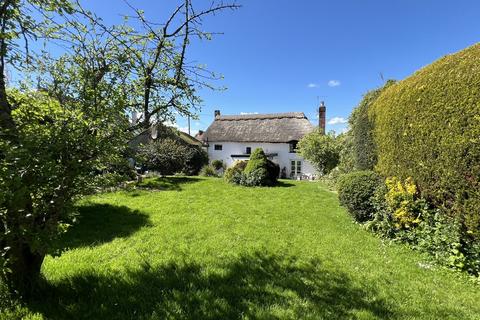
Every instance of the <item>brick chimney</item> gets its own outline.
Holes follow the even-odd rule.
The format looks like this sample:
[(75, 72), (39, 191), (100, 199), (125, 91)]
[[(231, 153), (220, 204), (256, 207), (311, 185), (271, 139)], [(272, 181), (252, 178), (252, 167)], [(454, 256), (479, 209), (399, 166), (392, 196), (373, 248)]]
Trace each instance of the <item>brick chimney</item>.
[(216, 110), (215, 109), (214, 114), (215, 119), (217, 116), (220, 116), (220, 110)]
[(324, 103), (324, 101), (321, 101), (318, 111), (319, 119), (319, 129), (322, 134), (325, 134), (326, 118), (326, 107)]

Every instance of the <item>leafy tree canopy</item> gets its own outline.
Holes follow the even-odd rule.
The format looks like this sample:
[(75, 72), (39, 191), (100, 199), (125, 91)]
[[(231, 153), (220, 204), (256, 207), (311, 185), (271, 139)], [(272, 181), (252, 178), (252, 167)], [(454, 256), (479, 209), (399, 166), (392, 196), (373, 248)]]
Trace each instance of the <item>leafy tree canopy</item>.
[(321, 174), (327, 174), (338, 165), (340, 158), (340, 154), (342, 147), (340, 141), (335, 137), (334, 133), (323, 134), (320, 130), (315, 130), (302, 138), (297, 144), (297, 148), (300, 155), (312, 163)]

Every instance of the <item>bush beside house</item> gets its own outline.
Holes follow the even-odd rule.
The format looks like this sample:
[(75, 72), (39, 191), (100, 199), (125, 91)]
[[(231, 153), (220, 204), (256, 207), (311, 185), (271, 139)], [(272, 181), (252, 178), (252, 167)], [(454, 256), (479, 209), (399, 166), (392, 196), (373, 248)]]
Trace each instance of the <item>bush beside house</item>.
[(249, 161), (241, 161), (235, 162), (233, 166), (227, 169), (225, 173), (225, 177), (226, 181), (237, 184), (247, 186), (271, 186), (276, 184), (278, 177), (280, 173), (280, 169), (278, 165), (267, 159), (267, 158), (264, 152), (261, 148), (257, 148), (251, 155)]

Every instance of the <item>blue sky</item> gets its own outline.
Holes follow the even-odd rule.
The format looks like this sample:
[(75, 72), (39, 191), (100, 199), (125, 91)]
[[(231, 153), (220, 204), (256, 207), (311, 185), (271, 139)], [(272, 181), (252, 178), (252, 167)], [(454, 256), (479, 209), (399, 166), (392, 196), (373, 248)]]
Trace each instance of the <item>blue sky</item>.
[[(188, 53), (188, 59), (206, 64), (212, 70), (223, 75), (225, 79), (216, 84), (229, 88), (222, 92), (205, 90), (201, 92), (204, 102), (198, 121), (192, 120), (192, 134), (199, 129), (206, 129), (212, 120), (214, 109), (220, 109), (223, 114), (236, 114), (250, 112), (265, 113), (299, 111), (306, 113), (310, 120), (315, 123), (316, 110), (319, 100), (324, 100), (327, 106), (328, 130), (342, 131), (346, 126), (345, 120), (366, 91), (382, 84), (381, 74), (386, 79), (403, 79), (418, 69), (447, 54), (455, 52), (480, 41), (480, 0), (441, 1), (437, 0), (404, 0), (400, 1), (370, 0), (291, 1), (287, 0), (237, 0), (242, 8), (233, 12), (227, 12), (206, 18), (203, 26), (206, 31), (224, 32), (210, 41), (194, 42)], [(160, 21), (171, 9), (172, 1), (129, 0), (134, 6), (144, 9), (148, 18)], [(101, 1), (85, 0), (85, 4), (105, 18), (113, 18), (125, 10), (120, 0), (107, 0)], [(181, 128), (186, 128), (186, 119), (178, 118), (177, 125)], [(198, 4), (211, 3), (204, 0), (197, 0)]]

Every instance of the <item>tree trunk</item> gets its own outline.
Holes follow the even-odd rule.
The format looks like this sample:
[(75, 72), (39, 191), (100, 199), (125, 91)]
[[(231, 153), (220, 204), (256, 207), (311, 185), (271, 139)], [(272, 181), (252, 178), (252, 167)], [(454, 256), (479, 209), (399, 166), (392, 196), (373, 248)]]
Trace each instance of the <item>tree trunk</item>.
[(24, 243), (18, 243), (9, 250), (7, 266), (8, 266), (9, 270), (6, 276), (8, 286), (11, 293), (20, 295), (25, 298), (28, 298), (34, 291), (38, 284), (41, 268), (45, 255), (32, 251), (29, 245)]

